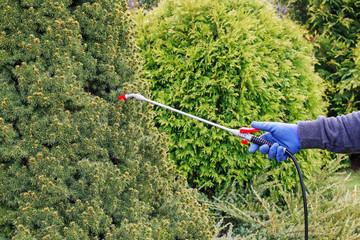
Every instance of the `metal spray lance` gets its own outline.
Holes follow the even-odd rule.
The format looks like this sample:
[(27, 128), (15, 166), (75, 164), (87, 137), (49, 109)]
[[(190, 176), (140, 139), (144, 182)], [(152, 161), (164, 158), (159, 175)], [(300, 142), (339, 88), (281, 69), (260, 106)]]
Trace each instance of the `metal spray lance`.
[[(119, 100), (126, 100), (129, 98), (133, 98), (140, 101), (144, 101), (167, 109), (189, 117), (229, 132), (236, 136), (241, 137), (243, 145), (249, 143), (247, 142), (252, 142), (259, 145), (268, 145), (271, 147), (273, 143), (255, 136), (250, 133), (258, 132), (260, 130), (253, 128), (243, 127), (239, 129), (230, 129), (221, 125), (212, 122), (193, 115), (165, 105), (148, 99), (143, 96), (139, 94), (126, 94), (119, 96)], [(303, 202), (304, 208), (305, 240), (309, 239), (308, 238), (308, 220), (307, 205), (305, 189), (303, 179), (300, 168), (297, 162), (295, 157), (285, 148), (285, 153), (292, 159), (296, 167), (300, 180), (302, 191)]]

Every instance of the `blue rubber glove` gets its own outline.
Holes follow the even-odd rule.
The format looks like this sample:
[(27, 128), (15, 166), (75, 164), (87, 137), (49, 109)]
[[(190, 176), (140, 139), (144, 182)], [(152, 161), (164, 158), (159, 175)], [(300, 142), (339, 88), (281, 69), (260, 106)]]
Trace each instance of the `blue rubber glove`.
[(300, 150), (300, 143), (298, 130), (298, 126), (295, 124), (291, 124), (275, 122), (252, 122), (251, 127), (264, 131), (268, 131), (266, 133), (260, 136), (260, 137), (273, 143), (274, 143), (270, 149), (269, 145), (264, 145), (260, 146), (256, 144), (252, 143), (249, 148), (249, 153), (255, 153), (258, 149), (263, 154), (268, 154), (269, 158), (272, 159), (276, 158), (278, 162), (279, 161), (284, 161), (288, 157), (285, 153), (284, 146), (290, 153), (295, 154)]

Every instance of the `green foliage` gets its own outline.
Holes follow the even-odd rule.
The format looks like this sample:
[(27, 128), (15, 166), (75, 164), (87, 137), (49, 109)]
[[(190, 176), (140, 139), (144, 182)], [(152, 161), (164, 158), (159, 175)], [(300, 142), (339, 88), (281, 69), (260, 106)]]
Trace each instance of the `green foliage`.
[(360, 105), (359, 90), (360, 68), (358, 62), (356, 64), (357, 49), (356, 45), (359, 40), (360, 34), (360, 21), (359, 23), (360, 4), (360, 0), (286, 0), (281, 2), (288, 4), (288, 8), (294, 19), (298, 20), (308, 28), (312, 36), (311, 38), (315, 45), (316, 57), (319, 63), (316, 69), (324, 79), (329, 82), (328, 96), (331, 102), (330, 109), (330, 115), (339, 115), (359, 110)]
[(147, 9), (151, 9), (157, 6), (160, 0), (138, 0), (139, 6), (144, 8)]
[(158, 5), (159, 1), (160, 0), (128, 0), (128, 5), (130, 9), (142, 8), (148, 10), (150, 10)]
[(309, 28), (316, 36), (316, 42), (318, 46), (316, 55), (319, 60), (319, 64), (318, 71), (322, 73), (323, 78), (330, 82), (331, 86), (329, 92), (332, 105), (330, 109), (338, 114), (348, 113), (359, 109), (360, 105), (359, 91), (360, 67), (355, 65), (354, 56), (354, 51), (357, 41), (360, 36), (360, 24), (359, 19), (360, 5), (360, 1), (356, 0), (339, 1), (319, 0), (311, 0), (309, 6)]
[(287, 13), (291, 18), (292, 19), (302, 24), (305, 24), (309, 17), (308, 14), (308, 8), (309, 0), (272, 0), (275, 4), (279, 4), (284, 7), (285, 7)]
[(157, 131), (152, 122), (153, 112), (148, 104), (117, 101), (117, 96), (128, 91), (135, 91), (148, 95), (149, 84), (139, 79), (140, 62), (133, 36), (133, 23), (130, 19), (126, 1), (103, 0), (99, 1), (28, 1), (0, 1), (0, 8), (0, 205), (0, 235), (17, 239), (206, 239), (212, 238), (214, 226), (207, 207), (199, 204), (196, 191), (186, 188), (186, 183), (167, 156), (165, 137)]
[(7, 218), (6, 220), (6, 215), (9, 214), (9, 209), (0, 208), (0, 234), (1, 232), (0, 240), (3, 240), (7, 238), (11, 238), (11, 236), (13, 232), (12, 226), (9, 224), (8, 223)]
[[(314, 58), (311, 45), (303, 37), (305, 31), (286, 18), (279, 18), (272, 5), (264, 1), (235, 0), (231, 1), (209, 0), (194, 1), (186, 0), (168, 0), (160, 3), (159, 7), (145, 15), (141, 12), (137, 13), (138, 44), (141, 49), (144, 60), (144, 67), (152, 84), (153, 99), (157, 101), (231, 128), (237, 128), (250, 125), (251, 121), (277, 121), (294, 122), (300, 119), (313, 119), (322, 114), (326, 104), (322, 99), (324, 88), (321, 78), (314, 73)], [(179, 165), (181, 170), (187, 177), (192, 186), (202, 186), (209, 190), (220, 188), (234, 180), (243, 183), (248, 181), (265, 167), (278, 168), (281, 164), (259, 155), (247, 155), (247, 147), (242, 146), (239, 139), (222, 130), (211, 128), (199, 122), (162, 109), (157, 109), (156, 121), (161, 131), (165, 131), (171, 138), (171, 157)], [(297, 183), (297, 176), (293, 168), (288, 167), (281, 173), (276, 173), (273, 178), (282, 180), (287, 188), (293, 188)], [(321, 160), (320, 154), (313, 152), (304, 152), (298, 158), (307, 155), (308, 161), (301, 161), (301, 166), (306, 172), (319, 167)]]
[[(235, 190), (222, 196), (214, 201), (212, 205), (218, 212), (223, 220), (219, 222), (223, 225), (223, 237), (218, 239), (302, 239), (304, 235), (303, 231), (304, 227), (303, 209), (301, 191), (289, 191), (281, 190), (280, 193), (282, 200), (279, 204), (279, 198), (264, 197), (264, 193), (272, 189), (279, 184), (279, 190), (282, 184), (276, 181), (268, 182), (269, 174), (259, 175), (256, 183), (249, 191), (240, 193)], [(341, 163), (341, 157), (331, 162), (323, 169), (318, 171), (314, 171), (305, 183), (307, 191), (309, 219), (309, 239), (360, 239), (360, 213), (358, 209), (360, 199), (358, 196), (358, 192), (355, 188), (350, 191), (346, 189), (345, 185), (349, 176), (337, 171), (342, 168)], [(228, 222), (226, 227), (222, 221)]]

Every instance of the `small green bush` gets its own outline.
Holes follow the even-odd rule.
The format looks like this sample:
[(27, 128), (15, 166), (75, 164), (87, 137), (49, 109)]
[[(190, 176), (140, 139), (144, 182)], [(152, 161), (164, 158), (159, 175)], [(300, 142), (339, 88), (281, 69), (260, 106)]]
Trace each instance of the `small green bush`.
[[(160, 3), (159, 7), (150, 12), (137, 14), (138, 44), (141, 49), (144, 60), (144, 67), (152, 84), (151, 88), (154, 100), (231, 128), (237, 128), (250, 125), (251, 121), (275, 121), (294, 122), (300, 119), (313, 119), (324, 112), (326, 104), (322, 99), (324, 90), (322, 80), (314, 71), (314, 59), (312, 45), (303, 38), (304, 30), (286, 18), (280, 18), (275, 11), (273, 6), (265, 1), (236, 0), (232, 1), (208, 0), (195, 1), (185, 0), (167, 0)], [(199, 122), (163, 109), (157, 109), (156, 123), (160, 130), (170, 135), (171, 158), (178, 164), (192, 186), (203, 187), (210, 191), (229, 183), (234, 179), (242, 183), (246, 182), (268, 165), (278, 169), (279, 164), (260, 155), (250, 155), (237, 137), (231, 135), (227, 132), (209, 127)], [(321, 161), (320, 153), (312, 152), (304, 152), (298, 156), (301, 160), (305, 154), (309, 161), (302, 161), (301, 166), (305, 172), (318, 167)], [(293, 166), (274, 177), (283, 181), (288, 189), (297, 185), (297, 176)]]
[(180, 176), (173, 163), (169, 161), (165, 137), (159, 133), (152, 122), (153, 112), (148, 104), (118, 101), (117, 96), (128, 91), (140, 92), (147, 96), (149, 84), (139, 79), (140, 71), (140, 57), (134, 40), (133, 23), (129, 17), (126, 1), (103, 0), (99, 1), (74, 1), (29, 0), (25, 1), (0, 1), (0, 224), (0, 235), (17, 239), (202, 239), (210, 239), (213, 235), (214, 224), (205, 205), (200, 205), (196, 191), (186, 188), (186, 180)]
[[(235, 190), (225, 194), (212, 202), (212, 205), (219, 215), (221, 226), (218, 227), (222, 237), (217, 239), (285, 239), (303, 239), (304, 233), (304, 225), (303, 208), (301, 191), (288, 191), (280, 190), (281, 201), (276, 197), (264, 197), (264, 193), (272, 190), (277, 184), (281, 190), (281, 182), (275, 181), (269, 181), (269, 174), (263, 174), (258, 176), (256, 183), (246, 192), (239, 192)], [(355, 188), (350, 191), (346, 189), (345, 185), (348, 178), (347, 173), (339, 171), (343, 166), (339, 163), (343, 160), (339, 158), (330, 162), (321, 171), (314, 171), (305, 183), (307, 191), (308, 208), (309, 216), (309, 239), (350, 239), (354, 240), (360, 238), (360, 212), (357, 210), (360, 203), (359, 191)]]

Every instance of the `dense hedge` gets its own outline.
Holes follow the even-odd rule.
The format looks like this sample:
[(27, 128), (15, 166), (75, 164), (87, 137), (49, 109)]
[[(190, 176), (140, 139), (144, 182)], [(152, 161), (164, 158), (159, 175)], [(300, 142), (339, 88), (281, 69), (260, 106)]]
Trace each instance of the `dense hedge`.
[(169, 161), (164, 136), (158, 133), (152, 122), (152, 113), (149, 105), (143, 105), (138, 102), (118, 102), (117, 96), (129, 90), (147, 95), (149, 84), (139, 79), (140, 69), (139, 56), (133, 38), (133, 25), (127, 10), (127, 1), (104, 0), (100, 1), (38, 1), (0, 1), (0, 208), (0, 236), (18, 239), (209, 239), (213, 236), (214, 225), (206, 207), (199, 204), (196, 191), (186, 188), (186, 182), (178, 173), (173, 163)]
[[(212, 0), (191, 1), (187, 0), (165, 0), (153, 11), (137, 14), (138, 44), (145, 62), (144, 67), (152, 84), (153, 99), (231, 128), (237, 128), (250, 125), (251, 121), (276, 121), (293, 122), (300, 120), (313, 119), (324, 112), (326, 104), (322, 99), (324, 90), (322, 80), (314, 71), (314, 59), (312, 45), (303, 38), (304, 30), (286, 18), (280, 18), (272, 5), (265, 1), (241, 0), (230, 1)], [(193, 186), (211, 188), (224, 185), (235, 179), (240, 182), (246, 182), (268, 165), (278, 168), (279, 164), (260, 155), (247, 155), (247, 147), (242, 146), (239, 139), (222, 130), (211, 128), (194, 120), (157, 108), (156, 124), (171, 136), (171, 155)], [(297, 183), (295, 172), (287, 169), (277, 176), (289, 189)], [(311, 165), (304, 161), (301, 164), (305, 172), (319, 166), (320, 154), (305, 152)]]

